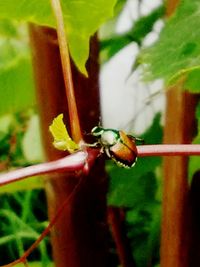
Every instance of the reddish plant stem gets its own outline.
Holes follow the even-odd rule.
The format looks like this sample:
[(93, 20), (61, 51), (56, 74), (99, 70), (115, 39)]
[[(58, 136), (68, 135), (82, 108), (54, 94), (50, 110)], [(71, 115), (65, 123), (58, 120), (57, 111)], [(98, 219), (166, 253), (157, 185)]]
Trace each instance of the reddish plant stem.
[(121, 266), (124, 267), (136, 267), (136, 264), (132, 255), (132, 250), (128, 239), (126, 234), (125, 221), (125, 214), (124, 210), (116, 207), (109, 207), (108, 210), (108, 220), (111, 227), (112, 235), (115, 242)]
[(11, 267), (16, 265), (20, 263), (24, 263), (26, 266), (26, 261), (28, 256), (35, 250), (41, 241), (48, 235), (52, 228), (55, 224), (59, 217), (62, 215), (63, 211), (68, 204), (70, 200), (75, 194), (83, 181), (83, 179), (79, 179), (79, 180), (74, 188), (72, 192), (68, 197), (68, 198), (64, 200), (64, 201), (59, 208), (52, 219), (51, 220), (48, 225), (45, 229), (41, 234), (37, 240), (28, 248), (20, 258), (8, 264), (1, 266), (0, 267)]
[[(191, 238), (191, 217), (189, 205), (189, 195), (188, 172), (188, 157), (178, 157), (172, 158), (169, 157), (164, 159), (163, 205), (162, 217), (161, 252), (161, 267), (189, 267), (189, 254)], [(164, 142), (167, 143), (171, 142), (176, 143), (191, 143), (196, 129), (195, 118), (195, 107), (198, 100), (196, 95), (192, 95), (184, 91), (183, 81), (179, 81), (173, 88), (167, 92), (167, 98), (166, 119), (164, 133)], [(167, 0), (167, 8), (166, 15), (171, 16), (180, 1), (178, 0)], [(176, 49), (173, 46), (172, 49)]]
[[(191, 220), (189, 208), (189, 194), (188, 171), (188, 157), (165, 157), (164, 162), (163, 201), (161, 247), (161, 267), (189, 267), (189, 250), (191, 239)], [(179, 84), (167, 93), (167, 103), (166, 120), (164, 134), (164, 143), (191, 143), (196, 130), (195, 117), (195, 107), (198, 100), (196, 95), (192, 95), (183, 91), (183, 86), (181, 81)]]
[[(55, 171), (72, 171), (82, 169), (86, 161), (87, 156), (87, 164), (85, 168), (86, 173), (91, 167), (100, 152), (96, 149), (89, 149), (88, 155), (84, 152), (78, 152), (61, 159), (52, 162), (44, 163), (14, 171), (0, 176), (1, 183), (2, 185), (19, 180), (26, 177), (36, 175), (43, 174)], [(200, 145), (146, 145), (144, 146), (138, 146), (138, 156), (162, 156), (169, 155), (173, 156), (182, 155), (200, 155)], [(124, 242), (124, 235), (119, 231), (121, 227), (119, 227), (120, 222), (119, 215), (116, 222), (116, 214), (114, 208), (109, 208), (109, 221), (112, 222), (111, 225), (115, 229), (112, 229), (113, 235), (117, 245), (120, 259), (122, 266), (135, 266), (135, 264), (132, 260), (132, 258), (127, 256), (127, 250), (125, 250), (127, 246)], [(30, 254), (44, 238), (48, 234), (69, 201), (75, 193), (82, 180), (80, 178), (79, 181), (67, 199), (63, 203), (59, 208), (57, 212), (50, 222), (48, 226), (41, 235), (33, 244), (20, 258), (13, 262), (7, 265), (4, 265), (4, 267), (10, 267), (25, 261)], [(117, 208), (117, 212), (119, 211)], [(116, 227), (114, 226), (119, 225)]]
[(66, 93), (68, 104), (69, 115), (71, 131), (72, 137), (77, 144), (81, 139), (82, 141), (82, 136), (79, 119), (77, 108), (74, 91), (72, 76), (71, 66), (69, 53), (67, 39), (67, 35), (65, 29), (62, 12), (61, 5), (59, 0), (51, 0), (51, 3), (54, 14), (56, 19), (57, 27), (58, 42), (60, 51), (62, 67)]
[[(94, 149), (90, 148), (85, 152), (81, 151), (65, 157), (61, 159), (49, 162), (39, 164), (12, 171), (0, 175), (0, 186), (1, 186), (24, 179), (28, 177), (56, 172), (71, 172), (81, 170), (85, 173), (87, 173), (91, 167), (94, 161), (99, 155), (99, 149)], [(188, 145), (190, 144), (181, 145), (173, 144), (169, 145), (165, 144), (163, 145), (145, 145), (137, 146), (138, 157), (157, 156), (176, 156), (180, 155), (183, 156), (200, 155), (200, 145)]]
[[(29, 266), (27, 264), (27, 257), (32, 253), (34, 249), (36, 249), (40, 242), (48, 235), (52, 228), (55, 224), (62, 214), (65, 208), (69, 203), (70, 201), (75, 195), (78, 189), (84, 181), (84, 179), (82, 179), (88, 175), (88, 169), (92, 169), (91, 168), (99, 152), (96, 150), (91, 151), (91, 149), (87, 149), (89, 150), (89, 155), (87, 159), (87, 164), (84, 165), (84, 168), (82, 165), (84, 175), (86, 176), (82, 177), (81, 175), (77, 181), (77, 183), (70, 194), (69, 195), (59, 207), (55, 214), (51, 219), (48, 225), (38, 238), (24, 253), (20, 258), (8, 264), (1, 266), (0, 267), (11, 267), (16, 265), (19, 263), (24, 263), (25, 266)], [(63, 169), (63, 160), (66, 161), (66, 158), (71, 158), (70, 159), (71, 163), (72, 161), (71, 156), (69, 156), (63, 159), (48, 163), (40, 164), (39, 165), (48, 165), (53, 163), (54, 167), (56, 166), (56, 168), (60, 168), (60, 164), (61, 165)], [(87, 154), (83, 152), (80, 152), (76, 153), (76, 158), (77, 156), (79, 157), (78, 153), (82, 153), (86, 157)], [(45, 166), (46, 170), (48, 168)], [(39, 166), (35, 165), (34, 167)], [(84, 162), (85, 164), (85, 159)]]
[(6, 173), (0, 175), (0, 186), (1, 186), (14, 182), (21, 180), (28, 177), (56, 172), (68, 172), (77, 171), (83, 169), (87, 159), (87, 153), (83, 152), (77, 152), (76, 154), (70, 155), (58, 160), (53, 161), (39, 164), (23, 168)]
[(160, 145), (146, 145), (138, 146), (137, 148), (139, 157), (152, 156), (180, 156), (178, 155), (185, 156), (196, 155), (200, 155), (200, 145), (188, 144), (162, 144)]
[(79, 179), (79, 180), (73, 190), (71, 194), (65, 200), (61, 205), (57, 211), (54, 216), (51, 220), (48, 225), (37, 240), (33, 243), (29, 249), (25, 251), (25, 253), (20, 257), (20, 261), (22, 262), (26, 260), (27, 258), (38, 245), (46, 236), (50, 231), (55, 224), (58, 219), (61, 215), (64, 209), (69, 202), (72, 197), (74, 196), (77, 191), (78, 187), (80, 186), (83, 181), (83, 179)]
[(169, 0), (167, 1), (166, 10), (166, 14), (168, 18), (175, 10), (179, 2), (178, 0)]

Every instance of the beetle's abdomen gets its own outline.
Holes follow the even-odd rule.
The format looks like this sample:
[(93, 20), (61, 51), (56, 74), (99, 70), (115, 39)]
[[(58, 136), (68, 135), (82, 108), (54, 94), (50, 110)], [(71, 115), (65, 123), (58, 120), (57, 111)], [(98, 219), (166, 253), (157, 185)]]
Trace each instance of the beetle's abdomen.
[(110, 148), (110, 153), (113, 159), (120, 165), (128, 168), (133, 166), (137, 158), (137, 148), (133, 139), (128, 136), (122, 131), (119, 132), (120, 136), (120, 142), (119, 142), (111, 147)]

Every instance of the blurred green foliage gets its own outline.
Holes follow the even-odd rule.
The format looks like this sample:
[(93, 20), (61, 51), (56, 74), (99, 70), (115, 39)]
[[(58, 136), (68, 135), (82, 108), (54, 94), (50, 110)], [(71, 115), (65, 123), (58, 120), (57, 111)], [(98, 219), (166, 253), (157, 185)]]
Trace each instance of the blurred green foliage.
[[(38, 117), (32, 109), (14, 114), (10, 114), (6, 115), (0, 117), (0, 171), (6, 171), (18, 167), (25, 167), (31, 164), (38, 163), (44, 160), (40, 136), (39, 121)], [(42, 188), (44, 183), (40, 177), (34, 177), (27, 180), (23, 180), (16, 183), (9, 184), (2, 187), (0, 187), (0, 193), (12, 193), (16, 191), (23, 190), (28, 190)]]
[[(0, 251), (1, 249), (0, 260), (1, 264), (10, 262), (21, 256), (28, 247), (38, 238), (42, 231), (46, 228), (48, 223), (45, 205), (45, 199), (43, 191), (39, 190), (29, 190), (21, 192), (17, 192), (13, 195), (9, 194), (2, 195), (0, 201), (0, 217), (1, 221), (0, 240)], [(40, 266), (45, 267), (50, 261), (49, 254), (50, 256), (49, 250), (50, 252), (49, 242), (47, 243), (48, 238), (41, 242), (37, 249), (31, 255), (29, 259), (34, 261), (39, 260), (41, 261)]]
[[(43, 161), (43, 153), (41, 145), (39, 126), (39, 122), (38, 117), (32, 109), (23, 111), (15, 114), (10, 114), (0, 117), (0, 161), (3, 169), (20, 166), (26, 166), (35, 163)], [(30, 138), (28, 143), (27, 138)], [(30, 156), (31, 152), (33, 154)], [(36, 152), (34, 150), (35, 148)]]
[[(32, 20), (44, 24), (52, 16), (47, 8), (46, 17), (43, 13), (46, 9), (40, 8), (44, 5), (38, 1), (29, 1), (29, 5), (25, 6), (24, 13), (20, 10), (19, 5), (10, 0), (0, 3), (0, 17), (7, 17), (0, 21), (0, 107), (0, 170), (4, 171), (18, 167), (23, 167), (43, 161), (43, 155), (40, 140), (38, 118), (35, 111), (35, 101), (31, 60), (26, 25), (8, 19), (9, 17)], [(134, 256), (138, 267), (146, 267), (147, 263), (154, 267), (159, 261), (158, 249), (159, 243), (160, 219), (161, 172), (160, 170), (161, 158), (144, 158), (139, 159), (135, 167), (129, 170), (125, 170), (115, 166), (112, 162), (108, 161), (107, 170), (110, 177), (110, 188), (108, 196), (108, 204), (123, 207), (126, 212), (126, 225)], [(0, 204), (0, 229), (1, 234), (0, 241), (0, 248), (1, 252), (0, 259), (1, 264), (8, 262), (18, 257), (40, 234), (47, 224), (46, 206), (44, 194), (39, 188), (43, 187), (42, 179), (38, 178), (33, 178), (2, 187), (0, 191), (1, 195)], [(71, 36), (72, 43), (76, 43), (76, 47), (71, 47), (74, 57), (80, 69), (84, 71), (85, 58), (88, 52), (88, 32), (93, 33), (97, 26), (114, 12), (115, 16), (112, 21), (112, 25), (116, 24), (120, 13), (127, 1), (120, 0), (114, 11), (112, 8), (115, 1), (109, 1), (109, 7), (107, 1), (99, 1), (100, 7), (87, 4), (83, 5), (85, 12), (79, 12), (79, 2), (73, 14), (69, 29)], [(106, 60), (133, 41), (140, 45), (144, 39), (153, 28), (154, 24), (163, 14), (163, 5), (144, 17), (139, 18), (129, 32), (119, 36), (113, 35), (110, 28), (111, 39), (102, 40), (102, 48), (106, 55)], [(47, 237), (30, 257), (30, 266), (52, 266), (49, 245)], [(156, 114), (151, 126), (142, 136), (147, 143), (160, 143), (162, 138), (162, 130), (160, 124), (160, 115)], [(80, 28), (84, 31), (81, 42), (77, 41)], [(92, 24), (94, 16), (98, 16), (95, 25)], [(93, 17), (88, 20), (92, 13)], [(82, 47), (80, 42), (85, 43)], [(104, 15), (106, 7), (107, 13)], [(38, 4), (36, 9), (35, 3)]]
[[(39, 135), (38, 117), (32, 109), (26, 109), (35, 106), (31, 61), (27, 35), (26, 25), (6, 19), (0, 21), (0, 84), (1, 88), (0, 93), (0, 170), (4, 171), (8, 169), (40, 162), (43, 158)], [(127, 233), (131, 243), (132, 251), (138, 267), (153, 266), (158, 267), (159, 257), (160, 217), (162, 187), (161, 176), (161, 158), (139, 158), (135, 167), (129, 170), (119, 168), (109, 160), (107, 164), (107, 170), (110, 177), (110, 188), (108, 196), (109, 205), (121, 207), (126, 211), (126, 219)], [(163, 78), (167, 81), (177, 80), (182, 74), (187, 75), (186, 86), (194, 91), (199, 91), (199, 26), (199, 8), (198, 1), (183, 0), (177, 12), (167, 23), (158, 42), (152, 47), (144, 52), (144, 59), (151, 67), (151, 78)], [(6, 186), (1, 189), (0, 210), (1, 226), (0, 235), (1, 263), (10, 261), (16, 258), (36, 239), (47, 224), (45, 196), (38, 188), (42, 187), (41, 179), (32, 178), (10, 186)], [(116, 35), (113, 30), (118, 20), (119, 15), (126, 1), (120, 0), (114, 11), (116, 15), (110, 24), (106, 37), (101, 40), (103, 60), (108, 60), (128, 44), (135, 41), (140, 47), (144, 39), (152, 30), (156, 22), (163, 17), (164, 9), (162, 5), (143, 17), (139, 17), (130, 30), (122, 35)], [(86, 38), (82, 39), (84, 46), (77, 40), (77, 25), (81, 25), (83, 19), (87, 20), (89, 8), (86, 15), (80, 17), (80, 12), (74, 16), (75, 24), (69, 31), (76, 27), (72, 41), (79, 45), (71, 49), (75, 53), (80, 53), (80, 68), (84, 71), (84, 60), (88, 51)], [(50, 250), (47, 238), (38, 248), (30, 258), (30, 266), (50, 266)], [(151, 126), (141, 137), (150, 144), (161, 143), (162, 139), (162, 129), (160, 125), (160, 114), (156, 114)], [(19, 9), (14, 10), (13, 0), (0, 4), (0, 14), (4, 13), (10, 16), (8, 5), (12, 8), (13, 16), (20, 16)], [(196, 156), (191, 158), (190, 165), (190, 174), (199, 168), (199, 160)], [(35, 10), (37, 16), (34, 21), (40, 22), (43, 15), (42, 10)], [(110, 16), (113, 10), (110, 6), (106, 14), (98, 24), (103, 22), (106, 17)], [(199, 133), (194, 142), (199, 144), (200, 140)], [(29, 5), (26, 9), (29, 18), (31, 9)], [(200, 107), (197, 111), (198, 121), (200, 117)], [(102, 13), (104, 13), (105, 0), (103, 2)], [(92, 22), (88, 20), (85, 27)], [(45, 19), (51, 21), (48, 15)], [(93, 27), (88, 31), (93, 32)]]
[(28, 37), (27, 28), (25, 24), (19, 24), (19, 23), (7, 20), (0, 20), (0, 86), (0, 116), (8, 113), (21, 111), (26, 108), (33, 107), (35, 104), (35, 99), (33, 81), (32, 66), (29, 47), (28, 42)]
[(200, 92), (200, 44), (200, 21), (199, 12), (200, 4), (199, 0), (181, 0), (174, 14), (166, 21), (166, 25), (163, 29), (157, 42), (141, 54), (141, 59), (147, 66), (145, 74), (147, 79), (155, 79), (160, 78), (164, 79), (167, 85), (175, 84), (178, 79), (184, 79), (186, 88), (192, 92)]
[(133, 42), (137, 43), (140, 47), (144, 39), (153, 29), (154, 24), (159, 20), (157, 19), (161, 19), (164, 14), (165, 9), (163, 5), (161, 5), (149, 13), (148, 15), (140, 17), (134, 23), (130, 30), (122, 34), (118, 34), (114, 32), (113, 31), (114, 26), (112, 26), (112, 31), (110, 31), (110, 34), (102, 34), (100, 43), (101, 49), (101, 58), (102, 62), (104, 62), (108, 60), (126, 46)]
[[(128, 235), (130, 239), (133, 251), (133, 255), (136, 261), (138, 267), (143, 267), (150, 263), (154, 265), (159, 262), (159, 248), (160, 226), (160, 206), (161, 202), (160, 195), (161, 188), (160, 175), (159, 171), (161, 162), (161, 158), (157, 157), (147, 158), (139, 158), (135, 166), (128, 170), (118, 167), (109, 160), (107, 164), (107, 170), (110, 177), (110, 188), (108, 196), (108, 201), (109, 205), (122, 207), (127, 211), (126, 222), (128, 231)], [(160, 114), (157, 114), (154, 119), (151, 126), (146, 131), (142, 137), (150, 143), (162, 143), (162, 128), (160, 124)]]
[[(1, 195), (0, 200), (0, 260), (1, 264), (9, 262), (17, 258), (36, 240), (47, 225), (46, 203), (43, 190), (42, 191), (43, 185), (42, 178), (36, 177), (1, 187), (0, 190)], [(10, 114), (0, 117), (0, 170), (4, 171), (18, 167), (24, 167), (42, 160), (42, 155), (41, 148), (39, 149), (40, 140), (39, 135), (39, 123), (34, 123), (34, 131), (32, 131), (38, 139), (35, 140), (37, 152), (37, 159), (35, 154), (32, 162), (26, 154), (30, 154), (33, 148), (34, 142), (29, 132), (33, 121), (35, 121), (36, 115), (33, 110), (28, 110), (15, 114)], [(50, 263), (49, 243), (42, 241), (35, 253), (31, 255), (30, 260), (41, 261), (39, 266), (48, 266)], [(30, 137), (29, 142), (26, 141), (27, 135)]]

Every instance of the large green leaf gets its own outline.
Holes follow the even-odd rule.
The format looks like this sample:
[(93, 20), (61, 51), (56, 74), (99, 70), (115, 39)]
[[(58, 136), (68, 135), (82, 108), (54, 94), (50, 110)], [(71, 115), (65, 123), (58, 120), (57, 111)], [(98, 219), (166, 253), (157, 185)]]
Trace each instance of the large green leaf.
[[(161, 33), (158, 41), (149, 49), (147, 49), (144, 53), (141, 60), (147, 63), (146, 75), (148, 79), (163, 78), (167, 84), (171, 84), (184, 75), (186, 81), (189, 74), (189, 81), (186, 85), (194, 90), (200, 89), (199, 84), (200, 80), (199, 76), (200, 60), (200, 0), (182, 0), (173, 16), (167, 21), (166, 25)], [(198, 70), (195, 74), (192, 72)]]
[[(69, 46), (72, 57), (79, 69), (84, 73), (86, 73), (85, 66), (86, 61), (88, 57), (89, 51), (89, 39), (97, 30), (101, 24), (105, 22), (108, 18), (112, 17), (115, 4), (117, 0), (93, 0), (89, 1), (85, 0), (80, 1), (74, 0), (70, 0), (66, 1), (62, 0), (61, 2), (63, 10), (65, 24), (69, 41)], [(24, 21), (28, 21), (42, 25), (55, 26), (55, 21), (51, 9), (50, 0), (15, 0), (17, 1), (9, 0), (4, 1), (0, 1), (0, 18), (10, 18), (19, 20)]]

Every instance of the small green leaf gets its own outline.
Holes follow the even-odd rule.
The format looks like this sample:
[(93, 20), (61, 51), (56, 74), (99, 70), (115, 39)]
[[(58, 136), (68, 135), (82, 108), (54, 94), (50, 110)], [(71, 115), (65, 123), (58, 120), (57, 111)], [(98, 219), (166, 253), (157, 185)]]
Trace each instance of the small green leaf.
[(66, 151), (66, 150), (72, 153), (79, 149), (79, 145), (74, 142), (69, 135), (65, 125), (63, 121), (63, 114), (60, 114), (54, 119), (52, 124), (49, 127), (49, 129), (53, 136), (54, 140), (53, 144), (55, 148), (59, 150)]

